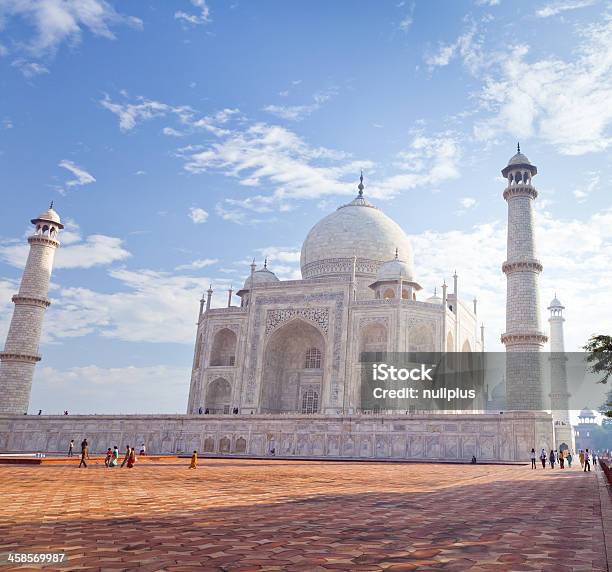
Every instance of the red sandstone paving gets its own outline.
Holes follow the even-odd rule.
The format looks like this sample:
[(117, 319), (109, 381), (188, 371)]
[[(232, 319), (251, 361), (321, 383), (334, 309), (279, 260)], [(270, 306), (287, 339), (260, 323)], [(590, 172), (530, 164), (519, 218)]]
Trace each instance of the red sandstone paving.
[(290, 572), (443, 570), (448, 571), (575, 571), (607, 570), (597, 478), (577, 470), (534, 470), (521, 466), (303, 462), (206, 459), (195, 472), (187, 469), (188, 460), (157, 465), (141, 464), (132, 469), (106, 468), (96, 465), (80, 470), (73, 466), (0, 466), (0, 551), (36, 552), (65, 551), (68, 559), (60, 570), (155, 570), (284, 571)]

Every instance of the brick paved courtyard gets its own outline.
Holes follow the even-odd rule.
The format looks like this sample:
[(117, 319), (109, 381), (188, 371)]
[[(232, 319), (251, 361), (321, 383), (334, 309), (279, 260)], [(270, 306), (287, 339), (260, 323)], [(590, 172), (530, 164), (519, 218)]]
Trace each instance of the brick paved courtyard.
[(343, 463), (208, 459), (195, 472), (187, 469), (188, 461), (180, 460), (181, 465), (138, 465), (133, 469), (106, 469), (100, 465), (80, 470), (70, 466), (0, 466), (0, 552), (15, 551), (31, 552), (66, 551), (69, 560), (60, 569), (115, 570), (284, 570), (289, 571), (368, 570), (530, 570), (562, 572), (566, 570), (607, 570), (596, 476), (575, 470), (532, 470), (523, 466)]

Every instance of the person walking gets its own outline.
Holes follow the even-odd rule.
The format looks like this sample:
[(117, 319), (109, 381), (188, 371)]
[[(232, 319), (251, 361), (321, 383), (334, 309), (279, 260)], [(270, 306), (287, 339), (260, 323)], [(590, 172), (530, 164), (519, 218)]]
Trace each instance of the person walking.
[(535, 450), (536, 449), (532, 448), (530, 458), (531, 456), (531, 467), (532, 469), (536, 469), (536, 455)]
[(111, 459), (109, 463), (109, 467), (116, 467), (118, 463), (119, 454), (119, 450), (116, 444), (113, 449)]
[(551, 450), (550, 453), (549, 457), (550, 467), (552, 469), (554, 469), (556, 458), (554, 451), (555, 450)]
[(147, 455), (146, 454), (146, 450), (145, 443), (142, 443), (140, 451), (140, 455), (143, 456)]
[(126, 453), (124, 458), (121, 464), (121, 468), (123, 468), (128, 462), (130, 456), (131, 448), (128, 444), (126, 447)]
[(88, 453), (88, 444), (87, 439), (84, 439), (81, 444), (81, 458), (79, 466), (80, 469), (83, 465), (86, 469), (87, 467), (86, 459), (88, 459), (89, 458)]
[(69, 445), (69, 447), (68, 456), (71, 457), (73, 456), (74, 442), (73, 438), (72, 440), (71, 438)]
[(590, 460), (589, 449), (586, 449), (584, 456), (584, 467), (583, 472), (591, 471)]
[(109, 467), (112, 456), (112, 449), (109, 447), (107, 450), (105, 460), (105, 465), (107, 468)]
[(568, 468), (571, 469), (571, 465), (573, 458), (571, 453), (572, 452), (568, 450), (567, 457), (566, 457), (568, 465)]
[(128, 458), (127, 465), (128, 468), (133, 468), (134, 465), (136, 461), (135, 447), (132, 447)]
[(544, 469), (546, 468), (546, 464), (547, 456), (544, 448), (542, 448), (540, 455), (541, 465), (542, 463), (542, 468)]
[(581, 468), (584, 468), (585, 455), (583, 450), (580, 450), (579, 455), (580, 462), (581, 466)]
[(191, 458), (191, 462), (189, 468), (190, 469), (196, 469), (197, 467), (197, 450), (194, 450)]
[(563, 451), (559, 451), (559, 461), (560, 469), (564, 469), (564, 455)]

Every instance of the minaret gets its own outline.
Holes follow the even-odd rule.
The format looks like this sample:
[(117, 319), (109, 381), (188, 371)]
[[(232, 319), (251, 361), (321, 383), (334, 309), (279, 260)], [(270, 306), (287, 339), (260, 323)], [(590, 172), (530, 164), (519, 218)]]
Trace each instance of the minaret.
[(537, 190), (532, 185), (532, 177), (537, 174), (537, 169), (520, 150), (517, 145), (517, 152), (501, 172), (508, 182), (503, 194), (508, 206), (507, 259), (501, 268), (507, 277), (506, 332), (500, 337), (508, 353), (506, 361), (506, 406), (508, 410), (539, 410), (543, 409), (542, 386), (542, 372), (539, 354), (548, 338), (541, 330), (540, 321), (538, 278), (543, 268), (536, 256), (534, 229), (533, 202), (538, 196)]
[(9, 414), (22, 414), (27, 413), (35, 365), (42, 358), (37, 352), (42, 329), (45, 310), (51, 304), (47, 297), (55, 252), (60, 244), (58, 238), (59, 231), (64, 228), (57, 213), (53, 209), (52, 202), (50, 208), (31, 221), (35, 226), (34, 234), (28, 237), (30, 249), (18, 294), (12, 297), (15, 306), (4, 350), (0, 355), (0, 413)]
[(552, 412), (554, 421), (558, 421), (570, 425), (569, 410), (569, 399), (570, 395), (567, 388), (567, 376), (566, 365), (567, 357), (565, 356), (563, 326), (564, 321), (563, 312), (565, 308), (557, 298), (555, 293), (555, 297), (551, 302), (548, 308), (550, 312), (549, 322), (550, 326), (550, 356), (551, 378), (551, 403), (550, 407)]

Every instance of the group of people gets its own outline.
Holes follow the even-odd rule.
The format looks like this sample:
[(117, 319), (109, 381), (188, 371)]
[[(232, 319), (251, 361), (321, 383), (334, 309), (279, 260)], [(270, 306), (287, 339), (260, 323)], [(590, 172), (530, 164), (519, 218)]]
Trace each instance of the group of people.
[[(560, 469), (564, 469), (566, 462), (569, 469), (572, 465), (573, 457), (570, 450), (562, 451), (551, 450), (548, 455), (543, 447), (539, 456), (543, 468), (546, 468), (547, 461), (549, 462), (550, 468), (555, 469), (555, 464), (559, 464)], [(579, 451), (579, 458), (582, 470), (586, 472), (591, 470), (591, 460), (595, 468), (597, 464), (597, 458), (595, 453), (589, 453), (589, 449)], [(531, 456), (531, 465), (532, 469), (536, 469), (536, 452), (534, 448), (532, 448), (530, 458)]]
[[(116, 467), (119, 463), (119, 450), (117, 444), (112, 448), (108, 447), (105, 458), (105, 466), (108, 468)], [(120, 466), (123, 467), (133, 468), (137, 458), (135, 448), (127, 444), (125, 455)], [(79, 468), (83, 467), (87, 468), (87, 460), (89, 460), (89, 445), (86, 437), (81, 443), (81, 457), (79, 465)], [(74, 455), (74, 440), (71, 440), (69, 444), (68, 456), (71, 457)], [(144, 442), (141, 447), (140, 453), (141, 457), (146, 455), (146, 448)]]

